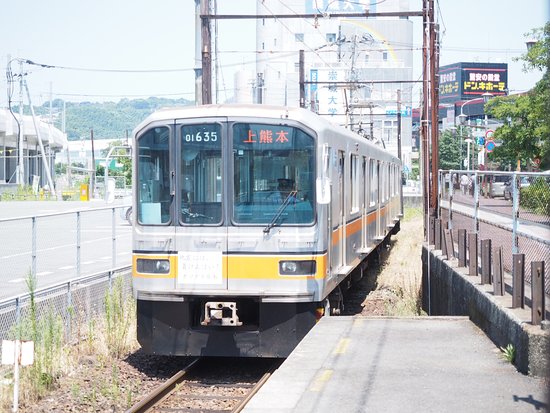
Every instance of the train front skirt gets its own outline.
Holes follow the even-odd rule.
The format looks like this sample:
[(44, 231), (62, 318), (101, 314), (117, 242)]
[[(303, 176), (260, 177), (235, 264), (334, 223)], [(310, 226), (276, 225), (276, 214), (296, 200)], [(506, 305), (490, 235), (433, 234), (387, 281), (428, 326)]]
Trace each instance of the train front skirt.
[(287, 303), (264, 303), (250, 298), (234, 300), (238, 306), (243, 307), (246, 317), (240, 319), (241, 326), (201, 325), (201, 319), (204, 320), (205, 299), (200, 297), (185, 296), (182, 301), (149, 301), (137, 299), (137, 338), (144, 351), (149, 354), (187, 356), (267, 357), (287, 357), (316, 323), (321, 305), (313, 302)]

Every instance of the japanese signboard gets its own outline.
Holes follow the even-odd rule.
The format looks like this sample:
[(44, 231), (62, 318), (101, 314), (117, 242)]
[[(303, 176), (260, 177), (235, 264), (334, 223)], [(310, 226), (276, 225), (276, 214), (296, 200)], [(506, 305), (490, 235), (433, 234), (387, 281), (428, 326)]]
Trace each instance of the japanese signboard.
[(337, 82), (342, 82), (346, 81), (347, 73), (345, 69), (323, 68), (315, 70), (318, 81), (323, 83), (317, 86), (317, 90), (316, 99), (318, 103), (318, 113), (324, 115), (330, 122), (345, 124), (345, 112), (346, 102), (344, 101), (343, 88), (339, 87)]
[(373, 2), (370, 0), (357, 0), (353, 1), (339, 0), (305, 0), (305, 7), (306, 13), (343, 13), (364, 12), (365, 10), (369, 10), (369, 5), (372, 12), (372, 6), (370, 6)]
[(462, 62), (454, 64), (440, 67), (439, 74), (439, 79), (440, 101), (449, 103), (461, 100), (466, 100), (480, 97), (485, 93), (490, 93), (494, 96), (502, 96), (507, 94), (507, 64), (493, 63)]

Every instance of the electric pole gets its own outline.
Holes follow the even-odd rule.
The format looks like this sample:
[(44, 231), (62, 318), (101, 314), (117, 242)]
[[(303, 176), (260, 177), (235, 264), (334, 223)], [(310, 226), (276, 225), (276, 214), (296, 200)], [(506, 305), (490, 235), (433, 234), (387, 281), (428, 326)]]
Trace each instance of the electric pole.
[(304, 56), (304, 50), (300, 50), (299, 53), (299, 97), (299, 103), (301, 108), (305, 108), (305, 85), (304, 83), (305, 79)]
[(195, 70), (194, 68), (195, 76), (195, 105), (202, 105), (202, 66), (201, 43), (201, 29), (202, 31), (201, 22), (201, 0), (195, 0)]
[(202, 60), (202, 104), (212, 104), (212, 96), (211, 89), (212, 81), (211, 58), (211, 43), (210, 20), (210, 0), (201, 0), (201, 34), (202, 44), (201, 48)]
[(430, 215), (437, 218), (438, 212), (438, 192), (439, 148), (439, 82), (438, 83), (439, 76), (438, 72), (439, 68), (439, 58), (438, 37), (437, 33), (438, 27), (435, 22), (434, 4), (434, 0), (429, 0), (430, 28), (430, 90), (431, 112), (431, 158), (432, 162), (431, 175), (432, 180), (430, 204)]

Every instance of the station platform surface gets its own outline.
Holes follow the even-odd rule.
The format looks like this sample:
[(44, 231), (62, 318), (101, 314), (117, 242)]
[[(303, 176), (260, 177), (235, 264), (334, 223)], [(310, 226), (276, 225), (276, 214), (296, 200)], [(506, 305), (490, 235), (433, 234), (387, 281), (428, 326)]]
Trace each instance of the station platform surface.
[(247, 413), (266, 412), (510, 412), (550, 412), (547, 399), (547, 383), (542, 379), (523, 375), (511, 364), (503, 359), (500, 351), (477, 326), (464, 317), (380, 318), (352, 316), (323, 317), (247, 405), (243, 411)]

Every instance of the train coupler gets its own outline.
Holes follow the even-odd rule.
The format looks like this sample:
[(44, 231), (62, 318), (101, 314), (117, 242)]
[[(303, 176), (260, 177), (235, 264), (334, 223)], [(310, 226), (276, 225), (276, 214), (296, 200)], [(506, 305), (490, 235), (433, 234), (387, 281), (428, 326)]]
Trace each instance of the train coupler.
[(237, 314), (237, 307), (236, 302), (206, 302), (205, 305), (204, 318), (201, 322), (201, 325), (206, 326), (240, 326), (242, 325)]

